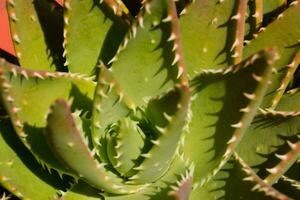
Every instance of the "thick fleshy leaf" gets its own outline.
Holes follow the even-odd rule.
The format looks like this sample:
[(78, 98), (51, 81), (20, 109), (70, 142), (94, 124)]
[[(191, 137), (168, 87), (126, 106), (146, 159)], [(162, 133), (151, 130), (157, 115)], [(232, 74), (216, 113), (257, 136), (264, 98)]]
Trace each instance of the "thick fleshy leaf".
[(278, 104), (276, 108), (276, 110), (282, 111), (286, 111), (290, 112), (295, 111), (295, 112), (300, 111), (300, 88), (296, 88), (294, 89), (289, 91), (283, 95)]
[(269, 200), (274, 199), (287, 200), (290, 198), (283, 194), (274, 188), (263, 182), (255, 173), (244, 161), (242, 166), (237, 160), (231, 159), (214, 177), (213, 179), (206, 183), (201, 187), (194, 187), (194, 191), (192, 192), (190, 200), (205, 199), (213, 199), (236, 200), (242, 199), (249, 200), (255, 199), (264, 200)]
[(99, 2), (92, 0), (79, 1), (77, 0), (66, 0), (64, 8), (64, 49), (65, 47), (64, 56), (66, 56), (66, 61), (65, 65), (68, 66), (69, 71), (74, 73), (91, 74), (94, 72), (95, 68), (100, 60), (107, 64), (109, 60), (113, 57), (116, 52), (128, 29), (128, 25), (119, 17), (113, 14), (113, 11), (108, 6), (107, 1)]
[[(151, 184), (146, 190), (133, 194), (117, 196), (112, 196), (104, 194), (103, 195), (106, 200), (156, 200), (158, 199), (171, 200), (175, 199), (168, 193), (172, 190), (171, 186), (177, 184), (176, 182), (180, 179), (181, 176), (186, 176), (186, 174), (192, 174), (193, 169), (191, 165), (184, 158), (177, 155), (174, 160), (174, 161), (166, 174), (158, 181)], [(64, 195), (64, 199), (69, 200), (75, 200), (75, 196), (77, 200), (89, 200), (90, 198), (93, 200), (94, 197), (96, 197), (97, 191), (93, 190), (89, 186), (79, 183), (79, 185), (74, 187), (71, 191), (72, 192), (68, 192)]]
[(65, 193), (63, 193), (61, 198), (65, 200), (98, 200), (103, 199), (103, 196), (100, 195), (99, 190), (96, 189), (91, 187), (91, 186), (86, 183), (82, 181), (78, 181), (78, 183), (74, 184), (72, 188)]
[(121, 86), (115, 79), (113, 75), (109, 70), (104, 67), (101, 67), (100, 72), (98, 79), (98, 83), (94, 93), (93, 111), (92, 118), (93, 123), (92, 126), (92, 137), (95, 144), (99, 143), (101, 137), (105, 137), (104, 134), (106, 128), (109, 125), (116, 122), (125, 117), (128, 116), (131, 110), (135, 109), (134, 105), (132, 102), (123, 91)]
[(134, 102), (137, 106), (144, 105), (152, 97), (156, 96), (170, 88), (172, 88), (177, 80), (177, 74), (181, 75), (177, 66), (178, 58), (172, 50), (174, 46), (174, 40), (176, 36), (172, 32), (173, 22), (167, 19), (168, 10), (172, 1), (166, 0), (154, 0), (150, 1), (145, 1), (142, 9), (137, 17), (137, 22), (132, 25), (130, 32), (126, 37), (119, 49), (118, 54), (110, 61), (113, 62), (112, 71), (115, 77), (122, 87), (124, 91)]
[(256, 117), (253, 121), (244, 138), (237, 149), (237, 151), (242, 158), (251, 166), (256, 166), (263, 163), (267, 159), (264, 155), (268, 155), (275, 152), (278, 148), (284, 144), (283, 137), (290, 137), (294, 136), (298, 134), (300, 130), (300, 126), (293, 126), (293, 124), (299, 124), (300, 116), (292, 117), (286, 117), (282, 114), (274, 115), (270, 113), (265, 115), (266, 116), (261, 115)]
[(7, 1), (8, 12), (10, 16), (10, 23), (12, 36), (17, 57), (21, 65), (27, 68), (41, 70), (49, 70), (54, 71), (59, 70), (63, 70), (63, 59), (62, 55), (63, 51), (62, 45), (63, 39), (63, 22), (62, 9), (54, 2), (50, 0), (34, 0), (30, 1), (18, 0)]
[[(272, 104), (270, 108), (273, 109), (274, 109), (277, 107), (280, 100), (283, 96), (288, 86), (292, 84), (293, 80), (297, 79), (295, 75), (296, 70), (297, 72), (297, 68), (300, 63), (300, 48), (299, 50), (295, 55), (289, 65), (286, 66), (287, 68), (285, 76), (282, 79), (280, 85), (275, 94), (272, 100)], [(298, 108), (294, 109), (297, 110), (298, 110)], [(294, 77), (295, 76), (295, 79)]]
[(271, 167), (273, 168), (267, 168), (267, 171), (270, 173), (264, 180), (266, 183), (271, 184), (277, 183), (280, 178), (293, 166), (293, 164), (297, 162), (300, 158), (300, 141), (298, 138), (298, 141), (294, 142), (292, 142), (288, 141), (289, 151), (284, 154), (276, 154), (280, 161), (274, 166)]
[(186, 156), (195, 162), (196, 167), (194, 177), (195, 181), (203, 181), (215, 174), (231, 155), (243, 136), (255, 113), (265, 93), (271, 73), (272, 64), (274, 60), (274, 52), (262, 52), (250, 58), (243, 63), (232, 68), (226, 69), (220, 71), (204, 72), (197, 77), (192, 82), (194, 89), (194, 99), (191, 106), (192, 114), (192, 118), (189, 126), (189, 130), (186, 134), (183, 150)]
[(296, 163), (278, 180), (278, 182), (272, 186), (276, 188), (280, 191), (284, 193), (292, 198), (297, 199), (300, 197), (300, 182), (298, 176), (299, 178), (299, 165), (300, 164)]
[(197, 0), (187, 6), (184, 13), (180, 18), (180, 31), (181, 29), (184, 56), (186, 60), (187, 71), (190, 76), (193, 77), (202, 69), (222, 68), (231, 63), (231, 53), (230, 51), (234, 41), (234, 34), (236, 29), (233, 24), (235, 20), (231, 20), (231, 17), (237, 13), (236, 8), (240, 1), (230, 1), (208, 0)]
[[(238, 172), (242, 170), (244, 173), (243, 177), (244, 175), (243, 181), (248, 181), (253, 185), (254, 185), (251, 190), (252, 191), (257, 191), (262, 193), (259, 193), (265, 195), (265, 197), (261, 197), (258, 199), (262, 199), (264, 198), (269, 199), (270, 196), (274, 199), (283, 200), (293, 200), (287, 196), (274, 188), (264, 180), (262, 180), (250, 166), (237, 154), (235, 154), (235, 165), (237, 165), (238, 169), (233, 172), (234, 175), (236, 171), (237, 172), (239, 177), (241, 173)], [(250, 196), (255, 196), (260, 194), (258, 193), (253, 193), (253, 192), (248, 195)], [(233, 184), (236, 184), (236, 181), (233, 181)], [(235, 196), (234, 192), (231, 196)], [(245, 193), (241, 195), (240, 196), (246, 195), (245, 194)], [(255, 197), (254, 197), (250, 199), (255, 199)], [(231, 199), (230, 196), (229, 199)]]
[(263, 4), (263, 13), (270, 13), (270, 12), (278, 10), (283, 7), (287, 4), (287, 0), (262, 0)]
[(92, 110), (91, 136), (93, 144), (95, 148), (96, 152), (100, 159), (102, 163), (110, 163), (106, 152), (107, 148), (106, 137), (106, 133), (112, 124), (116, 123), (123, 118), (128, 116), (133, 108), (134, 110), (133, 104), (123, 91), (121, 87), (115, 79), (113, 75), (109, 70), (102, 66), (100, 69), (100, 73), (98, 77), (98, 82), (94, 94), (94, 98)]
[(129, 194), (138, 192), (146, 188), (146, 185), (125, 185), (122, 179), (117, 177), (112, 173), (106, 170), (103, 164), (98, 163), (96, 159), (94, 159), (94, 154), (89, 150), (87, 142), (77, 128), (73, 117), (72, 117), (70, 105), (63, 100), (59, 99), (54, 104), (51, 109), (47, 119), (47, 126), (46, 133), (47, 139), (52, 150), (63, 163), (75, 172), (78, 177), (80, 177), (93, 186), (99, 189), (103, 189), (106, 193), (121, 194)]
[[(292, 150), (297, 147), (290, 142), (286, 143), (285, 140), (291, 140), (300, 132), (300, 128), (299, 124), (300, 116), (293, 116), (293, 114), (289, 115), (289, 112), (274, 112), (276, 111), (257, 116), (253, 121), (245, 136), (238, 147), (237, 151), (242, 158), (251, 166), (256, 167), (260, 167), (261, 171), (260, 172), (266, 179), (265, 181), (273, 185), (278, 179), (288, 168), (292, 164), (292, 160), (296, 160), (300, 156), (294, 152), (293, 154)], [(273, 160), (272, 163), (267, 163), (268, 160)], [(269, 168), (266, 173), (265, 168)], [(292, 147), (288, 148), (289, 144)], [(270, 175), (267, 177), (268, 173)]]
[(244, 58), (245, 58), (257, 52), (262, 49), (267, 48), (273, 47), (275, 46), (278, 52), (277, 56), (279, 59), (275, 62), (274, 66), (278, 72), (272, 75), (272, 83), (269, 87), (266, 95), (263, 102), (262, 107), (267, 107), (271, 106), (273, 97), (276, 93), (276, 91), (280, 86), (282, 80), (286, 74), (284, 69), (287, 65), (291, 63), (294, 57), (299, 50), (300, 26), (300, 19), (299, 21), (300, 13), (300, 4), (297, 0), (296, 3), (285, 11), (280, 17), (270, 24), (268, 26), (265, 31), (262, 32), (244, 48)]
[[(154, 128), (158, 136), (154, 137), (151, 141), (153, 145), (149, 151), (142, 154), (141, 155), (144, 159), (140, 165), (133, 168), (138, 172), (133, 176), (129, 178), (136, 183), (141, 183), (154, 182), (164, 174), (170, 166), (173, 160), (181, 140), (184, 126), (186, 125), (190, 103), (190, 99), (191, 93), (189, 88), (185, 85), (178, 85), (172, 90), (150, 101), (145, 115), (149, 119), (150, 123)], [(173, 103), (169, 103), (172, 98)], [(160, 119), (165, 118), (159, 122), (160, 121), (156, 119)], [(164, 110), (160, 108), (165, 107)]]
[(47, 199), (53, 199), (56, 195), (57, 190), (64, 190), (67, 185), (59, 178), (58, 174), (52, 171), (52, 174), (49, 174), (35, 159), (31, 154), (23, 145), (18, 139), (9, 121), (1, 119), (0, 124), (0, 145), (1, 149), (0, 154), (0, 183), (7, 189), (19, 198), (36, 200)]
[(171, 186), (172, 190), (169, 193), (170, 196), (174, 197), (174, 200), (188, 200), (190, 196), (193, 186), (193, 169), (190, 171), (186, 171), (186, 174), (185, 174), (181, 176), (181, 180), (178, 180), (175, 185)]
[(106, 134), (107, 142), (107, 153), (110, 160), (116, 170), (123, 176), (127, 177), (131, 175), (130, 170), (135, 166), (135, 162), (141, 153), (141, 149), (143, 148), (144, 144), (144, 140), (145, 135), (143, 135), (142, 131), (139, 127), (137, 122), (130, 119), (130, 118), (126, 118), (121, 120), (115, 125), (117, 130), (114, 132), (113, 130)]
[[(91, 105), (91, 100), (95, 86), (95, 84), (87, 78), (75, 74), (59, 73), (54, 73), (43, 71), (36, 71), (28, 70), (3, 62), (0, 69), (1, 73), (1, 92), (2, 100), (17, 133), (23, 142), (34, 154), (39, 161), (51, 168), (53, 167), (63, 171), (63, 169), (53, 156), (46, 143), (43, 133), (43, 129), (47, 123), (45, 118), (53, 101), (58, 98), (62, 98), (67, 100), (70, 98), (74, 98), (73, 105), (73, 109), (81, 109), (86, 111), (90, 109)], [(40, 144), (45, 144), (44, 148), (40, 148)]]
[(229, 173), (228, 171), (232, 169), (232, 164), (228, 161), (224, 167), (213, 177), (214, 178), (200, 187), (199, 188), (199, 184), (195, 184), (193, 185), (193, 189), (190, 195), (190, 200), (207, 199), (220, 199), (224, 198), (225, 194), (224, 187), (226, 186), (226, 182), (230, 177)]

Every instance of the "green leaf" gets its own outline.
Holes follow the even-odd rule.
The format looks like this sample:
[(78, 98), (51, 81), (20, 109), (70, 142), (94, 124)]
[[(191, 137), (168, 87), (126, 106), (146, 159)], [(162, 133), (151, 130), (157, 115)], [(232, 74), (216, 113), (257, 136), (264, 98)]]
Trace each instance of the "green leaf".
[(300, 110), (300, 88), (296, 88), (294, 89), (289, 91), (283, 95), (279, 102), (278, 107), (277, 105), (276, 110), (283, 111), (287, 111), (289, 112), (296, 111), (296, 112)]
[(128, 29), (128, 25), (119, 17), (113, 14), (111, 9), (107, 5), (106, 1), (102, 2), (91, 0), (66, 0), (64, 8), (64, 47), (65, 49), (64, 54), (66, 57), (66, 64), (68, 67), (70, 72), (86, 74), (90, 75), (90, 74), (94, 73), (95, 68), (100, 60), (107, 64), (108, 62), (115, 54)]
[(53, 199), (56, 195), (57, 190), (63, 190), (68, 186), (63, 180), (59, 178), (58, 174), (52, 171), (52, 174), (48, 173), (35, 159), (31, 154), (23, 145), (18, 139), (10, 123), (6, 120), (1, 119), (0, 124), (0, 149), (1, 147), (0, 156), (0, 182), (2, 186), (3, 186), (15, 195), (20, 198), (25, 199), (39, 200), (44, 199)]
[[(299, 123), (300, 116), (296, 116), (290, 115), (286, 112), (277, 112), (268, 112), (263, 115), (259, 115), (255, 118), (247, 132), (237, 149), (237, 151), (242, 158), (251, 166), (256, 167), (256, 168), (260, 166), (260, 173), (262, 173), (264, 178), (266, 177), (265, 181), (273, 185), (288, 168), (291, 164), (293, 159), (295, 160), (300, 156), (293, 152), (294, 148), (291, 142), (289, 142), (290, 147), (287, 152), (285, 149), (282, 153), (282, 147), (289, 145), (285, 142), (291, 140), (294, 136), (298, 134), (300, 130)], [(264, 169), (265, 169), (267, 165), (269, 160), (273, 160), (274, 161), (269, 165), (267, 175)], [(270, 173), (268, 172), (272, 173), (267, 177), (266, 176)], [(275, 155), (277, 157), (274, 162)], [(277, 165), (273, 163), (280, 163)], [(297, 146), (297, 143), (294, 145)]]
[(231, 16), (234, 15), (236, 5), (240, 1), (230, 1), (208, 0), (197, 0), (186, 7), (185, 13), (180, 18), (180, 29), (182, 37), (183, 50), (188, 74), (193, 78), (202, 69), (221, 68), (227, 66), (230, 61), (230, 49), (232, 44), (228, 41), (234, 35), (234, 26), (232, 26)]
[(278, 181), (293, 165), (295, 163), (299, 160), (300, 156), (300, 142), (298, 138), (298, 141), (294, 143), (294, 142), (287, 141), (289, 146), (289, 151), (284, 154), (276, 154), (280, 161), (274, 166), (271, 167), (273, 168), (269, 168), (266, 170), (270, 173), (264, 180), (265, 183), (272, 184), (277, 183)]
[(50, 0), (34, 0), (30, 1), (18, 0), (8, 1), (8, 12), (10, 16), (10, 23), (11, 33), (17, 57), (21, 65), (27, 68), (41, 70), (49, 70), (53, 71), (60, 70), (64, 70), (63, 65), (63, 56), (62, 58), (63, 49), (61, 45), (63, 41), (63, 22), (62, 9), (54, 2)]
[(94, 100), (92, 110), (92, 114), (91, 135), (93, 144), (98, 155), (101, 161), (105, 163), (109, 164), (109, 159), (106, 152), (107, 146), (105, 138), (105, 134), (107, 129), (111, 124), (116, 123), (123, 118), (128, 116), (133, 108), (135, 109), (132, 102), (128, 98), (124, 93), (121, 87), (117, 82), (111, 72), (103, 66), (100, 69), (100, 73), (98, 77), (98, 82), (94, 94)]
[(139, 192), (141, 190), (145, 189), (146, 185), (125, 185), (121, 179), (105, 169), (104, 165), (97, 162), (94, 158), (94, 154), (89, 150), (87, 141), (83, 137), (77, 128), (73, 117), (72, 117), (70, 105), (63, 100), (59, 99), (53, 105), (47, 119), (47, 123), (46, 136), (52, 150), (61, 160), (64, 163), (80, 177), (93, 186), (102, 189), (106, 192), (116, 194), (126, 194)]
[(128, 172), (135, 166), (135, 161), (139, 156), (144, 145), (144, 140), (145, 135), (141, 135), (143, 134), (137, 123), (129, 118), (121, 119), (117, 125), (117, 130), (114, 132), (106, 134), (107, 142), (107, 153), (110, 160), (116, 170), (123, 176), (129, 177), (132, 174)]
[(92, 118), (92, 138), (96, 147), (99, 141), (102, 136), (104, 137), (105, 128), (109, 125), (116, 122), (124, 117), (128, 116), (132, 109), (136, 109), (131, 101), (123, 91), (121, 86), (115, 79), (113, 75), (109, 70), (104, 67), (101, 67), (99, 76), (97, 86), (94, 93), (93, 111)]
[[(172, 162), (179, 144), (180, 140), (182, 136), (183, 129), (186, 124), (186, 120), (188, 113), (190, 102), (191, 93), (189, 88), (185, 85), (179, 85), (172, 90), (158, 97), (151, 100), (148, 105), (145, 115), (149, 120), (151, 125), (153, 125), (158, 136), (154, 138), (151, 141), (153, 145), (149, 151), (142, 154), (141, 155), (144, 159), (140, 165), (135, 168), (138, 172), (133, 176), (129, 178), (132, 180), (136, 183), (142, 183), (153, 182), (159, 179), (168, 169)], [(162, 107), (166, 107), (162, 109)], [(170, 104), (167, 106), (165, 105)], [(160, 116), (157, 118), (155, 117)]]
[[(206, 183), (201, 187), (194, 187), (190, 200), (205, 199), (213, 199), (236, 200), (241, 200), (239, 199), (250, 200), (254, 199), (265, 200), (277, 199), (284, 200), (290, 199), (279, 191), (265, 183), (264, 183), (262, 179), (258, 177), (252, 169), (243, 161), (243, 163), (235, 159), (230, 159), (226, 164), (213, 178), (213, 179)], [(233, 189), (237, 187), (239, 189)]]
[(60, 98), (67, 99), (74, 98), (73, 109), (81, 109), (85, 111), (90, 110), (91, 106), (91, 101), (95, 87), (95, 83), (86, 78), (79, 75), (63, 73), (62, 72), (54, 73), (43, 71), (36, 71), (28, 70), (6, 63), (1, 63), (0, 71), (2, 72), (1, 76), (2, 78), (0, 83), (1, 95), (5, 108), (8, 113), (16, 131), (23, 143), (31, 150), (38, 160), (47, 166), (58, 169), (61, 171), (67, 172), (55, 159), (47, 145), (40, 149), (40, 144), (46, 144), (46, 142), (43, 134), (43, 130), (46, 125), (46, 118), (50, 106), (55, 99)]
[[(280, 100), (283, 96), (288, 86), (293, 84), (293, 80), (295, 80), (297, 79), (295, 73), (297, 70), (297, 68), (300, 63), (300, 48), (298, 52), (297, 52), (292, 60), (289, 65), (286, 66), (287, 68), (285, 76), (283, 77), (281, 81), (280, 86), (277, 90), (275, 95), (274, 95), (270, 109), (273, 109), (277, 107)], [(298, 109), (297, 107), (296, 110)]]
[(224, 198), (225, 194), (225, 190), (226, 182), (230, 177), (229, 172), (227, 171), (231, 170), (232, 166), (228, 161), (225, 166), (213, 177), (214, 178), (200, 187), (199, 187), (198, 183), (193, 185), (193, 189), (190, 195), (190, 200), (207, 199), (207, 200), (214, 199), (220, 199)]
[(165, 0), (153, 0), (149, 2), (147, 1), (143, 3), (145, 4), (137, 17), (137, 22), (132, 24), (130, 32), (126, 37), (120, 47), (118, 53), (111, 61), (113, 63), (112, 67), (112, 71), (116, 79), (122, 87), (124, 91), (133, 101), (137, 106), (145, 105), (150, 98), (158, 95), (170, 88), (172, 88), (177, 80), (178, 69), (176, 63), (172, 64), (175, 58), (175, 54), (172, 50), (174, 45), (174, 39), (172, 35), (172, 29), (173, 23), (167, 21), (163, 22), (162, 20), (166, 18), (168, 13), (169, 5), (173, 1)]
[(142, 193), (138, 193), (134, 195), (126, 197), (127, 196), (121, 197), (111, 197), (106, 199), (109, 200), (154, 200), (158, 199), (173, 200), (173, 196), (172, 198), (169, 193), (172, 189), (171, 186), (176, 184), (177, 181), (180, 180), (181, 175), (185, 175), (186, 172), (189, 171), (189, 163), (188, 163), (177, 155), (174, 159), (172, 164), (166, 174), (157, 181), (152, 183), (148, 190)]
[(262, 106), (263, 108), (271, 106), (273, 97), (276, 93), (276, 91), (279, 87), (283, 78), (284, 78), (286, 74), (284, 69), (286, 65), (290, 64), (296, 54), (299, 50), (300, 26), (300, 20), (298, 20), (300, 16), (300, 3), (292, 6), (285, 11), (282, 15), (282, 17), (269, 24), (265, 31), (261, 32), (256, 39), (252, 40), (244, 49), (244, 59), (251, 55), (263, 49), (268, 48), (275, 46), (278, 52), (278, 57), (279, 59), (275, 62), (274, 66), (278, 72), (272, 75), (272, 83), (269, 87), (264, 99)]
[(294, 116), (296, 117), (289, 116), (285, 116), (281, 114), (274, 115), (270, 113), (271, 114), (261, 115), (257, 116), (253, 121), (237, 149), (238, 154), (251, 166), (257, 166), (261, 164), (267, 160), (265, 156), (273, 153), (281, 146), (285, 143), (284, 137), (289, 137), (297, 135), (300, 131), (299, 120), (300, 120), (300, 116)]
[(182, 175), (180, 180), (177, 181), (176, 184), (171, 186), (172, 190), (169, 193), (170, 196), (174, 197), (174, 199), (179, 200), (188, 200), (193, 187), (193, 168), (191, 171), (187, 171), (186, 174)]
[(253, 56), (241, 64), (223, 71), (205, 71), (192, 81), (194, 92), (194, 99), (191, 106), (192, 114), (192, 118), (189, 126), (189, 130), (186, 134), (183, 150), (184, 154), (190, 159), (196, 164), (194, 179), (196, 182), (201, 180), (201, 184), (207, 179), (211, 178), (226, 161), (231, 155), (243, 136), (255, 113), (265, 93), (267, 86), (270, 77), (274, 54), (271, 50)]
[(65, 200), (102, 200), (103, 198), (104, 197), (99, 194), (100, 193), (99, 190), (96, 189), (91, 187), (91, 186), (84, 182), (79, 180), (78, 183), (74, 184), (72, 188), (65, 193), (62, 194), (62, 198)]
[(263, 0), (263, 12), (264, 14), (269, 13), (273, 11), (277, 11), (276, 10), (281, 8), (285, 6), (287, 2), (287, 0)]
[[(186, 176), (186, 174), (191, 174), (192, 168), (190, 164), (182, 157), (176, 154), (174, 161), (165, 175), (158, 181), (153, 183), (145, 190), (134, 194), (124, 195), (119, 195), (111, 196), (107, 194), (103, 194), (105, 200), (156, 200), (158, 199), (171, 200), (175, 199), (168, 193), (172, 190), (171, 185), (175, 185), (178, 180), (179, 180), (181, 176)], [(96, 197), (96, 191), (83, 184), (79, 182), (79, 185), (74, 187), (71, 192), (67, 192), (63, 197), (67, 200), (71, 200), (75, 199), (82, 200), (89, 200), (90, 198), (93, 200), (94, 197)]]

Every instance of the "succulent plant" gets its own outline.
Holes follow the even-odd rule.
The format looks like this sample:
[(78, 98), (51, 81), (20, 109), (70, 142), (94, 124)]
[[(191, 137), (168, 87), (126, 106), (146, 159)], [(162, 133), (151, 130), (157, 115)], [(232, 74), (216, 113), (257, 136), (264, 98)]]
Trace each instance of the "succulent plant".
[(48, 0), (7, 0), (7, 7), (16, 56), (11, 63), (4, 59), (0, 60), (0, 133), (0, 182), (2, 186), (2, 199), (13, 198), (39, 200), (43, 199), (88, 200), (98, 199), (119, 200), (175, 199), (179, 200), (218, 199), (296, 199), (300, 197), (299, 163), (300, 153), (300, 110), (297, 66), (300, 62), (300, 1), (274, 0), (270, 1), (256, 0), (154, 0), (132, 1), (108, 0), (65, 0), (63, 8)]

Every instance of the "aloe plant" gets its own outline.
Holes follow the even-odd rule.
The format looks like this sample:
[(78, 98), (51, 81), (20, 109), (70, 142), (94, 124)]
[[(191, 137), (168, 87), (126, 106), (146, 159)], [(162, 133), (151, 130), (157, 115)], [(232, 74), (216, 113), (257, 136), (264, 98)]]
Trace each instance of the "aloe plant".
[(99, 0), (65, 0), (63, 8), (48, 0), (8, 0), (7, 5), (10, 21), (11, 33), (17, 58), (14, 63), (0, 59), (0, 116), (0, 183), (3, 188), (2, 199), (9, 197), (24, 199), (51, 199), (82, 200), (105, 199), (109, 200), (178, 199), (299, 199), (299, 173), (300, 143), (299, 139), (300, 125), (299, 88), (295, 88), (298, 82), (296, 69), (300, 62), (300, 1), (226, 0), (147, 0), (141, 1)]

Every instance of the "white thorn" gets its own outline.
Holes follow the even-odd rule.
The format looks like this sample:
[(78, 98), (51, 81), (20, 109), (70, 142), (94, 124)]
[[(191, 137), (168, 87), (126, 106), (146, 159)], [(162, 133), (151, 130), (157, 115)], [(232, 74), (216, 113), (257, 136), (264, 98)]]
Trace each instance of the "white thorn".
[(94, 127), (95, 127), (99, 129), (101, 128), (100, 122), (98, 121), (96, 122), (94, 122)]
[(146, 3), (145, 5), (145, 9), (148, 14), (151, 14), (150, 3)]
[(135, 170), (139, 171), (144, 170), (144, 167), (141, 165), (137, 167), (132, 168)]
[(182, 76), (180, 75), (182, 75), (184, 71), (183, 67), (179, 66), (178, 70), (177, 79), (180, 77)]
[(172, 63), (172, 66), (176, 64), (179, 60), (180, 59), (180, 55), (177, 53), (176, 52), (174, 59)]
[(287, 141), (288, 144), (291, 149), (295, 149), (297, 146), (298, 145), (291, 143), (293, 142)]
[(98, 94), (99, 95), (103, 97), (103, 98), (107, 98), (108, 96), (104, 93), (102, 89), (101, 89)]
[(254, 181), (254, 178), (250, 176), (242, 179), (245, 181)]
[(67, 10), (71, 10), (70, 3), (67, 1), (65, 1), (64, 6)]
[(279, 172), (279, 168), (277, 167), (273, 167), (275, 168), (266, 169), (269, 173), (273, 174), (277, 174)]
[(231, 51), (233, 51), (234, 48), (240, 44), (238, 43), (240, 43), (238, 39), (236, 39), (233, 44), (230, 50)]
[(186, 9), (185, 8), (181, 11), (180, 16), (186, 14)]
[(243, 126), (242, 122), (239, 122), (235, 124), (230, 125), (232, 126), (230, 127), (237, 128), (241, 128)]
[(254, 100), (256, 97), (257, 96), (253, 93), (254, 94), (244, 93), (243, 93), (245, 97), (251, 100)]
[[(142, 28), (144, 28), (144, 22), (143, 17), (139, 16), (138, 19), (139, 26)], [(126, 47), (126, 44), (125, 45)]]
[(240, 53), (236, 52), (232, 55), (230, 56), (233, 58), (235, 58), (239, 56), (239, 54)]
[(281, 160), (287, 160), (288, 156), (287, 155), (283, 155), (275, 154), (275, 156)]
[(110, 64), (114, 62), (117, 61), (118, 57), (117, 59), (117, 56), (115, 56), (107, 63)]
[(261, 15), (260, 14), (259, 12), (254, 12), (256, 13), (252, 15), (252, 17), (257, 18)]
[(122, 155), (122, 153), (120, 152), (115, 156), (114, 157), (115, 159), (119, 159)]
[(165, 112), (163, 112), (163, 114), (166, 119), (166, 120), (170, 122), (172, 120), (172, 116), (169, 115)]
[(141, 154), (142, 157), (149, 158), (151, 157), (151, 154), (149, 153), (144, 153), (146, 154)]
[(173, 32), (168, 39), (167, 41), (172, 41), (176, 39), (176, 36)]
[(16, 34), (13, 35), (13, 39), (18, 45), (21, 41), (18, 35)]
[(139, 178), (139, 176), (137, 174), (129, 178), (130, 180), (134, 180)]
[(152, 143), (156, 145), (159, 145), (159, 140), (151, 140)]
[(233, 143), (237, 141), (237, 136), (235, 135), (226, 143), (229, 144)]
[(155, 127), (159, 132), (163, 134), (164, 133), (166, 132), (166, 129), (158, 126), (156, 125)]
[(162, 22), (166, 22), (164, 23), (172, 21), (172, 17), (173, 16), (169, 15), (167, 17), (162, 20)]
[(229, 156), (231, 154), (231, 150), (229, 149), (227, 149), (224, 155), (225, 158)]
[(234, 20), (239, 20), (241, 16), (239, 15), (241, 14), (237, 14), (233, 16), (230, 18)]
[(250, 112), (250, 109), (247, 105), (247, 107), (240, 109), (240, 111), (246, 113)]
[(65, 15), (64, 20), (65, 25), (69, 25), (69, 21), (68, 16), (67, 18)]
[(27, 70), (21, 70), (20, 72), (25, 78), (26, 79), (28, 80), (29, 78), (28, 79), (28, 75), (26, 71)]
[(262, 77), (258, 75), (257, 76), (254, 72), (252, 75), (252, 77), (258, 82), (260, 82), (262, 79)]
[(298, 1), (294, 1), (290, 3), (290, 6), (296, 6), (298, 3)]
[(37, 72), (33, 72), (33, 76), (37, 77), (44, 80), (44, 77), (40, 74)]
[(133, 38), (137, 37), (136, 36), (137, 31), (137, 27), (133, 25), (131, 28), (131, 30)]

